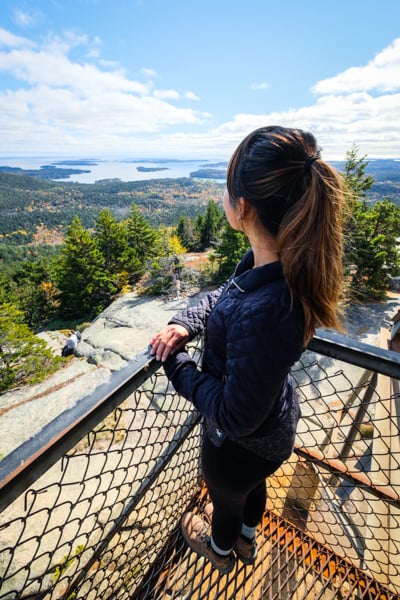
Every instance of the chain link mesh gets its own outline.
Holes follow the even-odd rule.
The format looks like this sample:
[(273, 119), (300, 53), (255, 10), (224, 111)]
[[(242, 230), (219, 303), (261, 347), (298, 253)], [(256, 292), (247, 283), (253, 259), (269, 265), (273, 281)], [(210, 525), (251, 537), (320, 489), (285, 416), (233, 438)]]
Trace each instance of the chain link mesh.
[[(239, 561), (231, 574), (222, 576), (188, 549), (180, 534), (179, 523), (182, 513), (189, 508), (200, 512), (207, 501), (207, 491), (201, 479), (199, 449), (202, 430), (200, 419), (188, 401), (178, 397), (160, 369), (151, 375), (51, 467), (0, 514), (0, 599), (128, 600), (165, 599), (327, 599), (334, 598), (395, 600), (400, 595), (400, 516), (399, 381), (308, 351), (293, 369), (293, 377), (303, 411), (294, 454), (268, 481), (268, 499), (264, 518), (258, 532), (259, 553), (255, 567), (244, 567)], [(198, 358), (201, 349), (198, 341), (191, 349)]]

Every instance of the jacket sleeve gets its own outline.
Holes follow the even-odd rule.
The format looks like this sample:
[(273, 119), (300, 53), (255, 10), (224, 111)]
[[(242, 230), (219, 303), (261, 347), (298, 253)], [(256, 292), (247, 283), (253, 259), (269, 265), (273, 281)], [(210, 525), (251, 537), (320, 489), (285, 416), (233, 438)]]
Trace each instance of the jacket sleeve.
[(205, 328), (208, 317), (211, 311), (215, 305), (224, 287), (224, 285), (206, 295), (199, 303), (192, 307), (188, 307), (183, 311), (179, 313), (169, 321), (169, 324), (178, 324), (184, 326), (188, 331), (192, 339), (202, 332)]
[(302, 345), (301, 336), (295, 333), (297, 328), (293, 318), (288, 318), (286, 308), (284, 316), (281, 307), (270, 307), (266, 310), (265, 306), (256, 312), (249, 310), (246, 314), (236, 315), (227, 328), (227, 347), (226, 374), (223, 381), (198, 370), (195, 363), (185, 351), (170, 357), (165, 364), (166, 373), (179, 393), (191, 401), (198, 410), (225, 432), (235, 437), (251, 436), (268, 417), (283, 386), (289, 369), (301, 353)]

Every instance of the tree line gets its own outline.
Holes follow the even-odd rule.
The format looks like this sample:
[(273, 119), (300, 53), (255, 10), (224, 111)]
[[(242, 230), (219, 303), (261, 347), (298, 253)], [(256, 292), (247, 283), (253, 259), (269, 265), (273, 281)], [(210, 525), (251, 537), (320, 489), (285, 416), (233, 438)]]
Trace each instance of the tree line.
[[(232, 230), (228, 225), (223, 211), (215, 200), (209, 200), (205, 210), (193, 217), (181, 214), (174, 225), (152, 226), (136, 204), (132, 202), (128, 215), (119, 222), (108, 208), (101, 208), (92, 228), (86, 228), (78, 215), (73, 217), (60, 246), (25, 247), (15, 251), (15, 260), (4, 262), (0, 277), (0, 390), (31, 380), (41, 371), (46, 375), (51, 369), (51, 358), (45, 347), (37, 343), (33, 333), (47, 327), (59, 328), (63, 326), (91, 320), (113, 301), (118, 295), (138, 285), (152, 294), (164, 292), (173, 274), (172, 258), (188, 251), (196, 252), (209, 251), (209, 266), (203, 277), (203, 283), (217, 285), (229, 276), (248, 247), (248, 242), (242, 233)], [(374, 183), (373, 177), (366, 174), (367, 158), (360, 156), (356, 145), (347, 154), (343, 175), (348, 189), (348, 218), (345, 231), (345, 301), (383, 300), (391, 278), (400, 274), (399, 245), (400, 207), (389, 200), (371, 202), (367, 200), (367, 193)], [(31, 355), (42, 356), (42, 361), (33, 361)], [(23, 348), (23, 352), (18, 357), (18, 348)]]

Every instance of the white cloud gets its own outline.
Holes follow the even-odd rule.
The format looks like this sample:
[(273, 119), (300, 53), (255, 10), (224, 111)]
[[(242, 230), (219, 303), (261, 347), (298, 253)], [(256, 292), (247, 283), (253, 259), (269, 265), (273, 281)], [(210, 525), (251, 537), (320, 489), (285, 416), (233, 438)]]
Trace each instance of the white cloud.
[(175, 90), (170, 89), (166, 89), (164, 90), (155, 90), (154, 92), (154, 96), (158, 98), (165, 99), (178, 100), (180, 97), (179, 93)]
[(6, 30), (0, 27), (0, 47), (4, 46), (5, 47), (13, 48), (22, 47), (33, 47), (36, 45), (29, 40), (23, 37), (17, 36)]
[(7, 72), (22, 81), (33, 86), (41, 84), (45, 85), (75, 89), (81, 96), (86, 98), (95, 93), (105, 93), (111, 90), (119, 90), (128, 93), (147, 94), (149, 89), (143, 84), (126, 78), (121, 71), (102, 71), (95, 65), (91, 63), (79, 63), (73, 62), (65, 55), (59, 52), (43, 50), (17, 49), (8, 53), (0, 52), (0, 71)]
[(373, 96), (367, 93), (355, 93), (346, 95), (341, 94), (321, 96), (315, 105), (281, 112), (254, 115), (244, 114), (235, 115), (234, 119), (219, 126), (213, 132), (214, 137), (232, 148), (248, 133), (254, 129), (269, 124), (279, 124), (285, 126), (302, 128), (313, 132), (324, 150), (323, 156), (328, 159), (343, 159), (346, 151), (350, 149), (353, 143), (357, 143), (363, 152), (373, 156), (400, 156), (400, 93), (377, 96)]
[(17, 7), (13, 9), (12, 15), (12, 19), (17, 26), (26, 28), (31, 26), (35, 24), (41, 16), (40, 10), (36, 7), (24, 5), (23, 7)]
[(88, 47), (93, 46), (95, 49), (98, 45), (98, 41), (91, 42), (86, 34), (82, 34), (73, 30), (65, 30), (62, 36), (49, 33), (43, 44), (42, 51), (48, 53), (60, 55), (67, 55), (70, 50), (82, 46), (86, 46)]
[(361, 67), (352, 67), (334, 77), (323, 80), (317, 83), (313, 88), (314, 94), (349, 93), (359, 91), (378, 90), (384, 92), (390, 92), (400, 88), (400, 38), (397, 38), (386, 48), (376, 55), (377, 56), (366, 65)]
[(16, 24), (23, 27), (28, 26), (32, 23), (34, 19), (33, 19), (32, 15), (19, 9), (15, 9), (13, 15), (13, 19)]
[(252, 83), (250, 87), (250, 90), (253, 91), (258, 91), (267, 89), (269, 86), (269, 84), (265, 82), (261, 83)]
[(154, 90), (154, 97), (161, 98), (167, 100), (179, 100), (183, 98), (189, 100), (195, 101), (199, 101), (201, 99), (194, 93), (189, 91), (185, 92), (181, 95), (178, 91), (171, 89), (165, 89), (163, 90)]
[(150, 79), (157, 77), (157, 73), (156, 70), (149, 68), (142, 68), (140, 72), (141, 72), (142, 75)]
[(200, 97), (193, 92), (189, 91), (188, 91), (184, 93), (184, 98), (189, 100), (198, 101), (200, 100)]
[[(71, 48), (91, 46), (87, 37), (75, 32), (66, 32), (63, 37), (49, 36), (42, 46), (35, 46), (0, 29), (0, 40), (6, 48), (0, 48), (0, 72), (6, 73), (17, 81), (16, 89), (0, 90), (0, 152), (8, 154), (12, 152), (43, 151), (77, 150), (101, 153), (107, 150), (114, 150), (132, 145), (139, 135), (154, 134), (172, 127), (201, 125), (209, 118), (210, 114), (183, 107), (176, 107), (170, 102), (181, 98), (180, 94), (173, 89), (156, 90), (152, 82), (144, 83), (129, 78), (121, 68), (112, 63), (107, 63), (105, 69), (102, 62), (77, 62), (70, 59), (68, 53)], [(154, 76), (156, 72), (147, 70), (146, 74)]]
[(279, 124), (285, 126), (302, 128), (313, 132), (317, 137), (327, 159), (343, 159), (347, 150), (355, 143), (359, 146), (362, 152), (372, 157), (400, 156), (400, 37), (381, 52), (365, 66), (350, 68), (334, 77), (318, 82), (313, 88), (313, 92), (319, 96), (314, 104), (286, 111), (263, 114), (238, 114), (231, 120), (214, 129), (212, 134), (219, 143), (231, 148), (235, 146), (253, 129), (269, 124)]

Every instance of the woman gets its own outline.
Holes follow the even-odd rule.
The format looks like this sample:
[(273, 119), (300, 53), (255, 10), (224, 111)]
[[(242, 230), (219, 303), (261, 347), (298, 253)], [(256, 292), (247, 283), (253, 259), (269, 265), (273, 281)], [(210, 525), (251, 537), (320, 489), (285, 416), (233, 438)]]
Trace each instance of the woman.
[[(202, 447), (202, 468), (212, 503), (206, 507), (204, 519), (191, 513), (184, 514), (181, 525), (184, 537), (194, 551), (210, 560), (219, 571), (227, 573), (234, 567), (236, 555), (244, 564), (253, 564), (257, 554), (255, 534), (266, 504), (266, 479), (291, 455), (300, 413), (297, 400), (293, 392), (289, 371), (319, 326), (337, 328), (342, 274), (342, 218), (344, 195), (340, 176), (322, 160), (314, 136), (299, 130), (274, 126), (259, 129), (247, 136), (234, 152), (228, 167), (224, 208), (229, 225), (247, 235), (251, 249), (243, 258), (226, 284), (206, 297), (196, 306), (182, 312), (151, 340), (152, 352), (164, 365), (165, 371), (178, 393), (190, 400), (205, 418), (206, 432)], [(204, 330), (205, 346), (201, 372), (184, 348), (185, 343)]]

